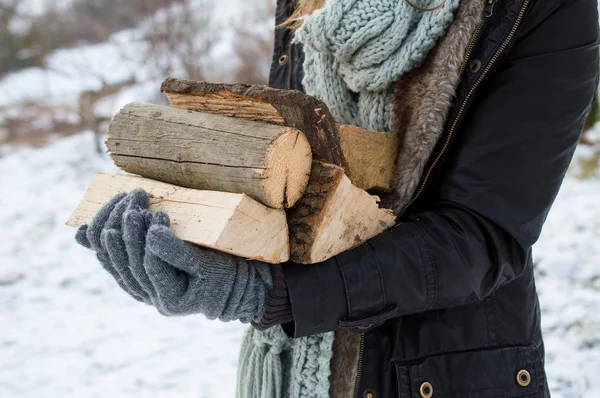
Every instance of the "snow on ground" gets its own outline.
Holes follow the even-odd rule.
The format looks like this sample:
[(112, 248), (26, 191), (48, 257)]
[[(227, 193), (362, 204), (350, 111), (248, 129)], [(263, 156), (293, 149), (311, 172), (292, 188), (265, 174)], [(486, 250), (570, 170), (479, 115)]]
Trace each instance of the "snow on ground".
[[(0, 80), (0, 122), (3, 117), (2, 113), (21, 112), (19, 105), (28, 102), (37, 102), (63, 108), (75, 113), (79, 106), (78, 100), (81, 93), (86, 90), (99, 90), (105, 84), (117, 84), (135, 78), (136, 84), (110, 97), (111, 101), (100, 109), (94, 111), (109, 118), (128, 102), (137, 101), (153, 101), (158, 97), (160, 84), (165, 78), (165, 71), (176, 77), (185, 77), (185, 69), (182, 64), (181, 53), (173, 49), (161, 47), (150, 52), (148, 38), (157, 28), (167, 29), (160, 24), (167, 24), (181, 13), (193, 11), (189, 28), (201, 27), (207, 29), (195, 35), (196, 42), (185, 42), (186, 51), (193, 51), (190, 56), (203, 54), (199, 61), (208, 80), (223, 80), (237, 68), (239, 61), (235, 46), (237, 32), (235, 27), (251, 25), (253, 30), (260, 34), (271, 35), (274, 24), (267, 1), (225, 0), (189, 0), (189, 9), (177, 4), (167, 9), (158, 10), (154, 16), (143, 22), (138, 27), (114, 33), (106, 42), (55, 50), (45, 60), (45, 68), (31, 67), (9, 74)], [(28, 0), (34, 9), (42, 9), (49, 4), (49, 0)], [(199, 53), (207, 36), (211, 38), (211, 48), (208, 54)], [(62, 0), (65, 5), (70, 0)], [(268, 70), (269, 64), (264, 69)]]
[[(164, 318), (154, 310), (129, 298), (98, 265), (92, 254), (74, 243), (74, 230), (63, 225), (97, 171), (115, 171), (108, 158), (95, 154), (92, 134), (83, 134), (57, 141), (43, 149), (26, 149), (0, 158), (0, 346), (0, 398), (89, 398), (233, 397), (237, 355), (244, 326), (238, 323), (225, 324), (207, 321), (201, 316), (182, 318)], [(596, 397), (600, 387), (600, 252), (598, 244), (600, 233), (600, 179), (581, 181), (569, 178), (565, 183), (535, 251), (547, 349), (547, 370), (554, 397)]]
[(129, 298), (99, 266), (91, 252), (80, 247), (73, 240), (74, 230), (63, 225), (97, 171), (115, 171), (108, 158), (95, 154), (92, 134), (83, 134), (58, 141), (41, 150), (22, 150), (0, 159), (0, 265), (0, 398), (11, 398), (162, 397), (233, 397), (237, 351), (244, 326), (238, 323), (227, 324), (206, 321), (202, 316), (183, 318), (165, 318), (154, 310)]
[(534, 257), (537, 263), (537, 285), (542, 308), (542, 323), (547, 351), (546, 356), (548, 377), (554, 397), (591, 397), (600, 395), (600, 288), (600, 178), (586, 180), (567, 179), (545, 225), (541, 238), (534, 250)]
[[(0, 146), (0, 294), (0, 398), (175, 397), (233, 397), (238, 346), (245, 326), (238, 323), (209, 322), (202, 317), (164, 318), (153, 309), (131, 300), (98, 265), (93, 254), (73, 243), (74, 230), (63, 225), (98, 171), (116, 171), (107, 157), (94, 152), (93, 134), (85, 133), (56, 141), (41, 149), (22, 149), (15, 152), (9, 146)], [(116, 83), (135, 77), (138, 83), (119, 92), (102, 103), (96, 112), (109, 117), (125, 104), (134, 101), (153, 101), (158, 94), (165, 62), (170, 64), (174, 62), (165, 51), (164, 59), (154, 56), (148, 61), (146, 34), (155, 26), (149, 21), (137, 28), (115, 33), (108, 42), (57, 50), (47, 58), (47, 69), (31, 68), (10, 74), (0, 80), (0, 119), (24, 112), (21, 104), (31, 101), (56, 108), (66, 118), (75, 117), (81, 91), (99, 89), (103, 82)], [(235, 24), (268, 15), (262, 3), (242, 0), (216, 0), (211, 22), (218, 30), (212, 52), (206, 60), (223, 74), (237, 67), (233, 39)], [(32, 13), (39, 13), (50, 0), (24, 0)], [(203, 17), (207, 0), (191, 0), (195, 18)], [(182, 11), (176, 6), (169, 10), (160, 10), (153, 19), (165, 18), (167, 13), (177, 13)], [(273, 24), (262, 21), (259, 28), (271, 33)], [(176, 76), (184, 76), (183, 69), (175, 67), (169, 72)]]

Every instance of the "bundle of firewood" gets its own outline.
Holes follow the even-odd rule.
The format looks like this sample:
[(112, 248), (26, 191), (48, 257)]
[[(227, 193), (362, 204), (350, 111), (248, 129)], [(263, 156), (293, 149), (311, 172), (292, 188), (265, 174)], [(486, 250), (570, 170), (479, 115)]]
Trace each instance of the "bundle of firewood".
[(171, 107), (137, 103), (128, 104), (111, 120), (105, 143), (117, 167), (131, 174), (99, 174), (91, 184), (82, 201), (67, 223), (73, 227), (89, 223), (101, 206), (117, 193), (142, 188), (150, 194), (152, 210), (163, 209), (170, 215), (172, 228), (177, 236), (189, 242), (244, 257), (274, 263), (293, 261), (307, 264), (323, 261), (360, 244), (393, 225), (395, 219), (390, 210), (379, 208), (378, 197), (367, 192), (389, 192), (399, 142), (396, 136), (386, 133), (365, 131), (353, 126), (338, 126), (325, 104), (314, 98), (296, 91), (278, 90), (260, 86), (216, 84), (169, 78), (163, 84), (161, 90), (168, 95)]

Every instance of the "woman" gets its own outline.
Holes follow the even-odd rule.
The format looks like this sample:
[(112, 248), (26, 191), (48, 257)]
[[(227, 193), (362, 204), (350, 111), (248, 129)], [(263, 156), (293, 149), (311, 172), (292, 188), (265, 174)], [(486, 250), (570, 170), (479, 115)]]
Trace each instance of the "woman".
[[(279, 0), (271, 87), (303, 90), (324, 100), (340, 122), (402, 135), (394, 189), (382, 201), (398, 215), (397, 226), (362, 245), (321, 264), (270, 266), (193, 246), (173, 237), (165, 213), (149, 214), (147, 194), (139, 191), (114, 198), (77, 237), (79, 242), (95, 250), (101, 263), (134, 298), (155, 306), (165, 315), (204, 314), (210, 318), (251, 322), (262, 332), (249, 332), (241, 356), (239, 396), (366, 397), (548, 397), (539, 307), (534, 282), (531, 248), (537, 238), (569, 164), (598, 83), (598, 14), (595, 0), (490, 0), (400, 1), (300, 0), (295, 10), (291, 0)], [(293, 339), (280, 339), (283, 330)]]

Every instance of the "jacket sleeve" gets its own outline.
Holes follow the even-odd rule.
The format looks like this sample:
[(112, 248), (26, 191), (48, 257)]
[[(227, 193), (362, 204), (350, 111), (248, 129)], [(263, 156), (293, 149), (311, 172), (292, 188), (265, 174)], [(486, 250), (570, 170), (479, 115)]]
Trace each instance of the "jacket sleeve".
[(393, 317), (462, 305), (486, 298), (498, 288), (517, 278), (531, 263), (531, 247), (537, 239), (569, 165), (598, 83), (598, 17), (595, 0), (554, 2), (538, 0), (532, 5), (518, 32), (513, 46), (500, 65), (481, 86), (453, 142), (452, 155), (445, 164), (433, 204), (425, 211), (405, 217), (397, 226), (353, 250), (317, 265), (285, 265), (284, 272), (290, 295), (295, 322), (284, 326), (289, 335), (298, 337), (334, 330), (340, 327), (362, 332)]

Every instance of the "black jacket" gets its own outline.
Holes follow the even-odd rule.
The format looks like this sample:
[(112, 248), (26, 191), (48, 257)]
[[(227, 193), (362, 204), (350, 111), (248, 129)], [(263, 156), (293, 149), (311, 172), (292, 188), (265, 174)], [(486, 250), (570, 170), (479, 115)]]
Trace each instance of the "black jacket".
[[(532, 249), (561, 184), (575, 148), (598, 83), (598, 20), (596, 0), (489, 0), (484, 27), (458, 89), (456, 103), (447, 122), (445, 135), (431, 158), (421, 188), (397, 226), (357, 248), (316, 266), (286, 265), (284, 272), (292, 303), (293, 317), (292, 333), (297, 337), (345, 328), (363, 334), (357, 397), (417, 397), (429, 395), (420, 388), (430, 382), (434, 397), (549, 397), (543, 365), (544, 357), (539, 308), (532, 263)], [(301, 89), (303, 50), (290, 45), (289, 31), (277, 29), (270, 83), (272, 87)], [(290, 14), (290, 0), (279, 0), (279, 22)]]

